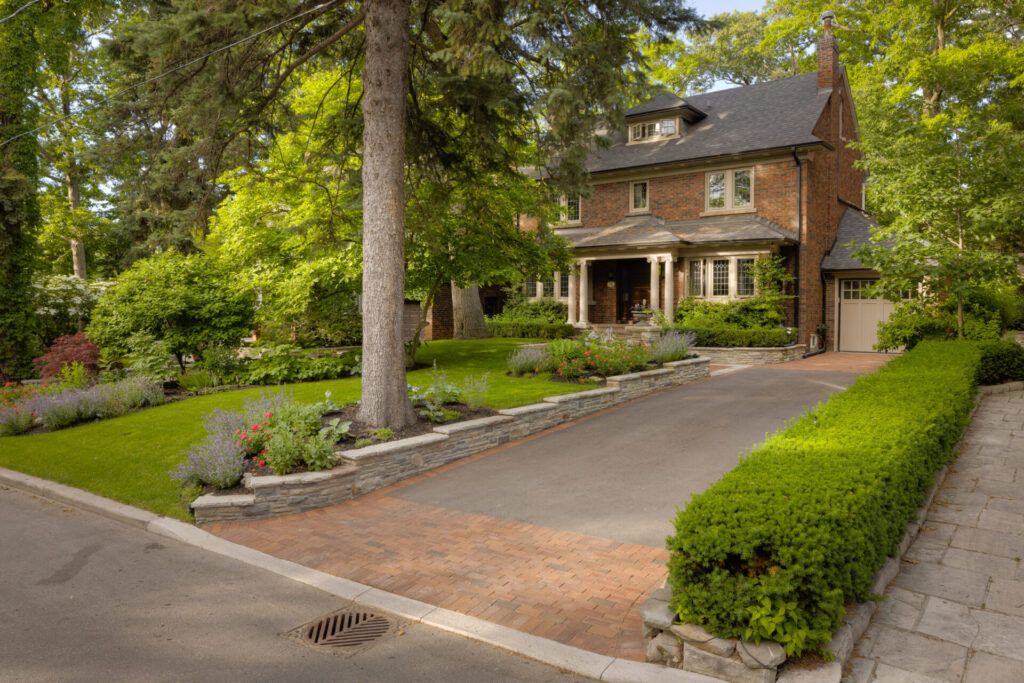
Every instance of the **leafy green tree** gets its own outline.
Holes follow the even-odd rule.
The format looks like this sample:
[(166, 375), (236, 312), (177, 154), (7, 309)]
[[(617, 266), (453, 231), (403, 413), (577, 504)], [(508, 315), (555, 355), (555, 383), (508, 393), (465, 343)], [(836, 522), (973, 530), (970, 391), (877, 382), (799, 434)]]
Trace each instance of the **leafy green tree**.
[[(39, 48), (35, 27), (41, 8), (33, 5), (0, 25), (0, 169), (0, 381), (32, 377), (33, 335), (35, 324), (32, 311), (32, 279), (36, 232), (39, 222), (39, 209), (36, 193), (39, 171), (37, 142), (29, 132), (34, 127), (36, 115), (28, 94), (35, 88)], [(0, 17), (9, 17), (24, 4), (16, 0), (0, 0)]]
[(214, 261), (200, 254), (183, 255), (173, 250), (140, 260), (119, 276), (102, 297), (93, 312), (86, 335), (109, 353), (124, 357), (132, 352), (130, 340), (135, 335), (149, 335), (156, 340), (164, 342), (184, 370), (184, 356), (191, 354), (201, 359), (204, 348), (220, 345), (236, 346), (250, 330), (253, 318), (254, 302), (252, 291), (235, 285), (230, 272)]

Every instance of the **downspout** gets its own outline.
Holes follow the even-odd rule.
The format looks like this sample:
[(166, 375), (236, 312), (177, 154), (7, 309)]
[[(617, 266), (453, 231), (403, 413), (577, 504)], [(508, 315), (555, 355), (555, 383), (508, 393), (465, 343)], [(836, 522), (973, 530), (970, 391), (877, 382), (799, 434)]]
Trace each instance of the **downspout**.
[(799, 331), (800, 323), (799, 301), (800, 285), (800, 253), (803, 245), (802, 202), (802, 164), (797, 154), (797, 147), (793, 146), (791, 151), (797, 170), (797, 192), (796, 215), (796, 222), (798, 241), (797, 249), (795, 257), (795, 269), (797, 297), (798, 301), (794, 307), (794, 325)]

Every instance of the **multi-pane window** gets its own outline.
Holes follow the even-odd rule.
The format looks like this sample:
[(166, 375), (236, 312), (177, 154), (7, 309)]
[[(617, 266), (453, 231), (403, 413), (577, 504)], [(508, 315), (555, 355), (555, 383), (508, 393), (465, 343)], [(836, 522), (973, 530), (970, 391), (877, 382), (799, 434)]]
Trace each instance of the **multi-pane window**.
[(736, 169), (732, 170), (709, 172), (707, 176), (707, 207), (708, 211), (742, 209), (753, 206), (753, 176), (752, 169)]
[(648, 210), (648, 185), (647, 181), (631, 183), (631, 211), (638, 212)]
[(712, 263), (712, 296), (729, 296), (729, 271), (730, 259), (715, 259)]
[(705, 295), (704, 278), (705, 260), (691, 260), (689, 266), (689, 281), (688, 296), (703, 298)]
[(569, 273), (561, 273), (559, 279), (559, 295), (562, 297), (569, 297)]
[(754, 263), (754, 258), (741, 258), (737, 260), (737, 282), (736, 295), (740, 297), (749, 296), (753, 296), (755, 292), (754, 276), (752, 270)]
[(576, 222), (580, 221), (580, 197), (577, 193), (577, 195), (566, 197), (563, 204), (562, 220), (568, 222)]
[(533, 298), (537, 296), (537, 284), (535, 280), (529, 279), (525, 281), (525, 294), (527, 298)]
[(676, 119), (664, 119), (659, 121), (632, 125), (630, 129), (630, 136), (632, 141), (643, 141), (665, 136), (670, 136), (676, 134)]
[(543, 282), (543, 297), (554, 297), (554, 283), (553, 279), (548, 279)]

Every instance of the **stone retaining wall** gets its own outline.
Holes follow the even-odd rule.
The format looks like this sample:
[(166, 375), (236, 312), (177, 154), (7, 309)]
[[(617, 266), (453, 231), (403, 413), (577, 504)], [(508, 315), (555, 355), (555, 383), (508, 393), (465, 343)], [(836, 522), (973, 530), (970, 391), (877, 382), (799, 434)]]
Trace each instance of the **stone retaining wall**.
[(807, 351), (807, 346), (803, 344), (794, 344), (789, 346), (775, 347), (693, 347), (692, 351), (703, 357), (709, 358), (713, 364), (730, 365), (747, 365), (776, 364), (800, 359)]
[(193, 502), (192, 507), (197, 524), (253, 520), (322, 508), (383, 487), (450, 462), (657, 391), (688, 383), (709, 376), (709, 358), (695, 358), (663, 364), (663, 368), (607, 378), (606, 387), (584, 392), (547, 397), (543, 402), (500, 411), (498, 415), (435, 427), (431, 433), (356, 449), (338, 451), (339, 466), (324, 472), (254, 477), (248, 474), (243, 480), (244, 493), (233, 495), (204, 495)]

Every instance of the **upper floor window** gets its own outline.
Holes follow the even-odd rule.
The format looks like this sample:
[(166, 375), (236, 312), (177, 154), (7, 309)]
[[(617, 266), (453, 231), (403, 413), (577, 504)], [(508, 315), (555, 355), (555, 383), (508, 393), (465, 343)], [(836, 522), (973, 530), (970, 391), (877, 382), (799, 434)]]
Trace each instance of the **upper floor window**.
[(631, 141), (642, 141), (655, 139), (661, 137), (667, 137), (675, 135), (677, 131), (677, 121), (673, 118), (659, 121), (635, 124), (630, 127), (630, 137)]
[(707, 211), (742, 209), (749, 208), (753, 205), (753, 172), (750, 168), (708, 172), (707, 177)]
[(561, 217), (562, 221), (568, 223), (577, 223), (581, 221), (580, 205), (580, 197), (578, 194), (573, 196), (563, 197), (561, 201), (562, 208)]
[(630, 212), (646, 212), (649, 206), (648, 185), (648, 181), (633, 182), (631, 185)]

